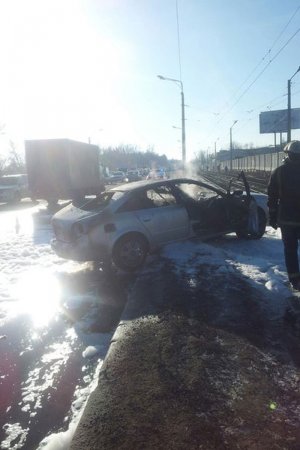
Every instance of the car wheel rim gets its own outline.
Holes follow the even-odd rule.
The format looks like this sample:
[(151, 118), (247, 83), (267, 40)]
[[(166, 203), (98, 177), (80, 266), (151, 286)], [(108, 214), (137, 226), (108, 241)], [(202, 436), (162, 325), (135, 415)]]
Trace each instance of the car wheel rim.
[(130, 266), (134, 266), (138, 264), (142, 261), (144, 254), (143, 249), (141, 245), (138, 241), (129, 241), (124, 244), (120, 252), (120, 258), (123, 262), (126, 265)]

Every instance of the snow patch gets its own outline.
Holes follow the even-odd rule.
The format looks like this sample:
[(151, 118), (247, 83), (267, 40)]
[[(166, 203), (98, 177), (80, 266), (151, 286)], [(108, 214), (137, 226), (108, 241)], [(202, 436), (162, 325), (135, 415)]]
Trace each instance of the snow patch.
[(91, 358), (93, 357), (100, 352), (101, 348), (101, 346), (89, 346), (83, 351), (82, 356), (85, 358)]

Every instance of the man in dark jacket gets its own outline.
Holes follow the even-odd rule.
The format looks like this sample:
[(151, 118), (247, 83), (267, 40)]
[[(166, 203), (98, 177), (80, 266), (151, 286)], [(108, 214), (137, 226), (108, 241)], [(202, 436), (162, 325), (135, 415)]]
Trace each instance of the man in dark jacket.
[(298, 239), (300, 239), (300, 141), (292, 141), (285, 146), (284, 152), (288, 154), (282, 165), (277, 168), (272, 172), (268, 188), (269, 223), (275, 230), (279, 226), (281, 229), (282, 239), (284, 247), (284, 254), (288, 277), (292, 287), (296, 290), (300, 292), (300, 277), (298, 253)]

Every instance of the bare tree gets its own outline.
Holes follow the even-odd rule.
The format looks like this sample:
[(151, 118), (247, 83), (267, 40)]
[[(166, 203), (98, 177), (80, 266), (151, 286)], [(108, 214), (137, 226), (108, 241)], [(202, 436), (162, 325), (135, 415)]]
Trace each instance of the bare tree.
[(5, 172), (6, 160), (7, 159), (1, 156), (0, 159), (0, 176), (2, 176)]
[(136, 146), (128, 145), (124, 144), (116, 147), (101, 148), (101, 160), (104, 166), (108, 166), (110, 170), (115, 170), (119, 168), (123, 168), (132, 169), (148, 167), (148, 168), (155, 167), (167, 167), (169, 164), (167, 157), (164, 155), (159, 155), (154, 152), (153, 148), (149, 148), (144, 152), (139, 150)]
[(19, 152), (18, 151), (13, 141), (10, 141), (10, 149), (8, 157), (5, 161), (5, 172), (8, 174), (25, 173), (26, 170), (24, 156)]

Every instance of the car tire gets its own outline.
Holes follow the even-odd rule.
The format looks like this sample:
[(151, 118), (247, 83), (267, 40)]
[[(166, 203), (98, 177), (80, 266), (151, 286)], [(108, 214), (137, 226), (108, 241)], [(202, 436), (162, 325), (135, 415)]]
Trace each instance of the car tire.
[(245, 239), (252, 240), (259, 239), (264, 235), (266, 227), (267, 221), (266, 213), (265, 212), (262, 208), (258, 206), (257, 208), (258, 220), (258, 232), (254, 233), (250, 233), (246, 230), (238, 230), (237, 229), (236, 234), (239, 239)]
[(131, 272), (136, 270), (140, 268), (144, 263), (148, 253), (148, 245), (147, 241), (141, 234), (135, 233), (130, 233), (120, 238), (116, 243), (113, 249), (112, 256), (113, 263), (120, 269)]

